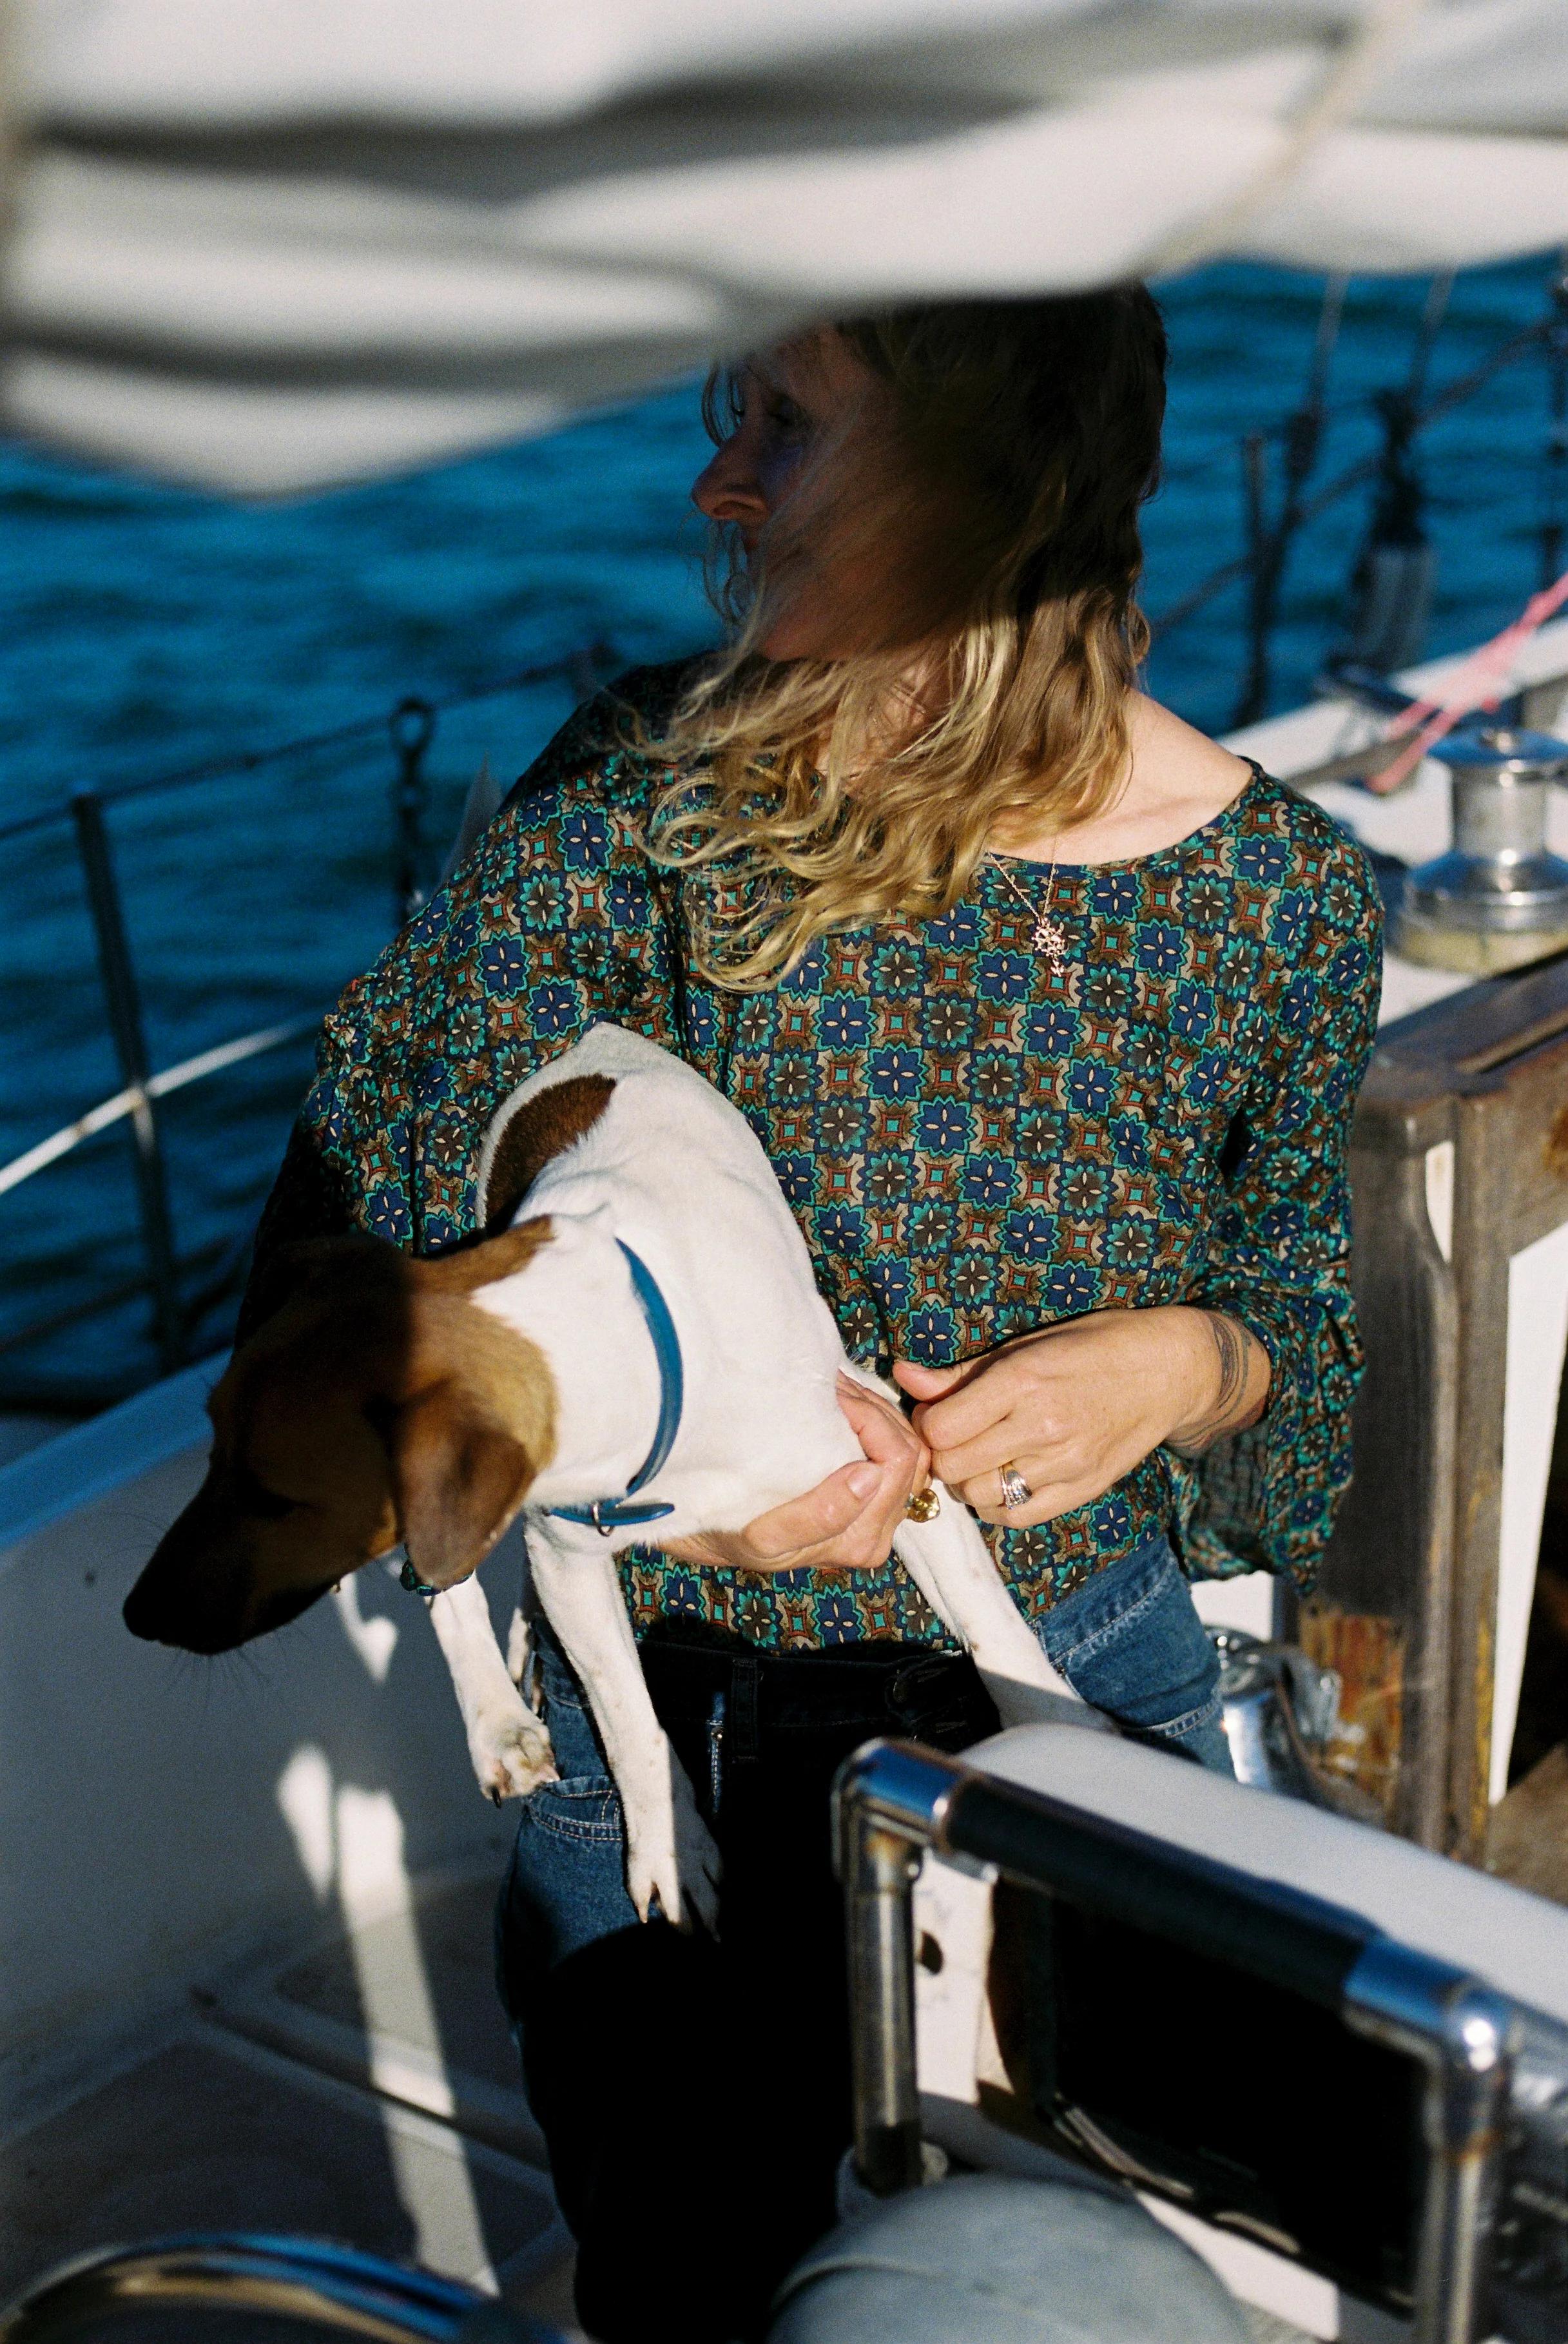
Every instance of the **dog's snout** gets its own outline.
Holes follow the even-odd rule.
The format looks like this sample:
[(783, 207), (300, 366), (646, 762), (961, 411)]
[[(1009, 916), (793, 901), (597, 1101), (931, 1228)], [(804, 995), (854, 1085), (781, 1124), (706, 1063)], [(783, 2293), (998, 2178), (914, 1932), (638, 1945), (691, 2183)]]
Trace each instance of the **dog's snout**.
[(255, 1632), (248, 1618), (252, 1603), (254, 1571), (234, 1517), (209, 1480), (166, 1533), (126, 1599), (122, 1613), (126, 1628), (138, 1639), (209, 1656), (232, 1649)]
[(231, 1649), (245, 1639), (236, 1622), (227, 1616), (228, 1607), (201, 1601), (183, 1576), (160, 1566), (160, 1557), (156, 1554), (126, 1598), (121, 1612), (126, 1628), (138, 1639), (203, 1655), (213, 1655)]
[(163, 1631), (164, 1613), (149, 1574), (144, 1571), (126, 1599), (121, 1612), (124, 1622), (131, 1633), (143, 1641), (166, 1642)]

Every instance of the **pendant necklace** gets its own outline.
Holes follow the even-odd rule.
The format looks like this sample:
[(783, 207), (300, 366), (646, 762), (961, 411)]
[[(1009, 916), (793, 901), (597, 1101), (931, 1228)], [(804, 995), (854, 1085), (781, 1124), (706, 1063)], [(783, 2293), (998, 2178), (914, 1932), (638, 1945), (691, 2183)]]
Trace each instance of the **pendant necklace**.
[(1063, 925), (1050, 915), (1058, 859), (1054, 852), (1042, 905), (1036, 905), (1010, 874), (1001, 857), (989, 853), (986, 859), (996, 870), (1003, 882), (1033, 920), (1031, 948), (1046, 959), (1053, 975), (1059, 977), (1065, 971), (1067, 940)]

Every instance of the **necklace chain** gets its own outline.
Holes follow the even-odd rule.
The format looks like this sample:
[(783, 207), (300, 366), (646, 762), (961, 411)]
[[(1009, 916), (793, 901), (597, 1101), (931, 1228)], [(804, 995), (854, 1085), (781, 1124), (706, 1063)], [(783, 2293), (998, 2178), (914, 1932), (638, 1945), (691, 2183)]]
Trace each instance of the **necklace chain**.
[(1054, 975), (1061, 976), (1066, 967), (1067, 938), (1064, 927), (1051, 915), (1057, 861), (1054, 853), (1046, 885), (1044, 904), (1035, 904), (996, 854), (988, 854), (986, 859), (996, 869), (1007, 887), (1033, 920), (1031, 948), (1046, 959)]

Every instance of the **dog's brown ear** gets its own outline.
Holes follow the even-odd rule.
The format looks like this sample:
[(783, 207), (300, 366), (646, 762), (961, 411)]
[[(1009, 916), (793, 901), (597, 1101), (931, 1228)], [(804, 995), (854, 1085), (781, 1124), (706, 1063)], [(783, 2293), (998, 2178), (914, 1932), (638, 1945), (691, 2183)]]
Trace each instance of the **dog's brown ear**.
[(427, 1585), (444, 1589), (470, 1576), (491, 1551), (519, 1511), (536, 1469), (528, 1452), (451, 1379), (431, 1386), (400, 1408), (387, 1437), (401, 1532), (414, 1570)]

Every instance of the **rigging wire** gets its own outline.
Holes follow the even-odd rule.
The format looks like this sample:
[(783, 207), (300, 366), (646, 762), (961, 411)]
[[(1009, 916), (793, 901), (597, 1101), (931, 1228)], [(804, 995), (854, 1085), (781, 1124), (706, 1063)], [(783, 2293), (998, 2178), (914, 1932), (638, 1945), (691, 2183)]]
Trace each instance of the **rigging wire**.
[(1270, 653), (1287, 561), (1300, 524), (1305, 490), (1318, 462), (1323, 439), (1327, 384), (1343, 317), (1348, 277), (1339, 273), (1327, 278), (1303, 398), (1284, 425), (1282, 456), (1284, 478), (1279, 513), (1271, 528), (1267, 520), (1267, 449), (1262, 435), (1249, 434), (1243, 447), (1250, 581), (1247, 664), (1233, 721), (1238, 727), (1255, 721), (1265, 712), (1270, 694)]
[(1413, 409), (1419, 408), (1425, 388), (1432, 351), (1449, 307), (1455, 280), (1455, 272), (1451, 271), (1433, 277), (1430, 284), (1415, 340), (1404, 394)]
[[(1462, 403), (1522, 355), (1548, 340), (1553, 322), (1544, 319), (1519, 330), (1476, 365), (1420, 405), (1413, 420), (1421, 429)], [(1158, 640), (1247, 573), (1250, 557), (1245, 552), (1224, 561), (1149, 622), (1151, 640)], [(1382, 460), (1380, 450), (1346, 466), (1302, 505), (1299, 525), (1308, 526), (1349, 492), (1376, 476)]]
[(1345, 662), (1385, 674), (1411, 666), (1421, 656), (1436, 573), (1436, 553), (1425, 523), (1426, 496), (1413, 446), (1436, 339), (1449, 308), (1455, 275), (1451, 271), (1431, 278), (1415, 332), (1404, 384), (1378, 389), (1371, 402), (1384, 436), (1370, 520), (1353, 563), (1349, 584), (1346, 640), (1330, 655), (1329, 669)]
[(1564, 249), (1552, 288), (1553, 309), (1546, 338), (1546, 361), (1549, 430), (1543, 451), (1540, 534), (1539, 584), (1544, 589), (1562, 571), (1564, 536), (1568, 524), (1568, 249)]
[[(288, 758), (369, 740), (385, 729), (388, 716), (379, 712), (317, 733), (249, 752), (231, 753), (186, 767), (108, 786), (96, 793), (106, 805), (249, 773)], [(583, 697), (596, 686), (599, 672), (614, 664), (617, 656), (611, 646), (600, 642), (547, 662), (530, 664), (488, 682), (421, 701), (420, 705), (435, 714), (525, 689), (564, 680)], [(0, 842), (69, 820), (69, 803), (44, 808), (0, 825)]]

